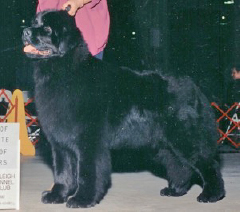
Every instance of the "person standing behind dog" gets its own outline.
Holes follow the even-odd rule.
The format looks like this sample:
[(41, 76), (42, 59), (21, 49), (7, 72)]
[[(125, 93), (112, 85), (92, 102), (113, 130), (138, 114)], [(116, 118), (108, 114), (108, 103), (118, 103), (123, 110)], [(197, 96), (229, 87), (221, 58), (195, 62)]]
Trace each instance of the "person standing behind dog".
[(79, 28), (83, 36), (83, 37), (87, 44), (89, 50), (92, 55), (99, 59), (103, 59), (103, 52), (105, 47), (107, 43), (109, 32), (110, 22), (110, 18), (107, 4), (107, 0), (48, 0), (39, 0), (37, 10), (39, 12), (46, 10), (56, 9), (58, 10), (62, 9), (64, 10), (67, 6), (71, 6), (70, 11), (69, 9), (68, 14), (75, 17), (77, 27)]

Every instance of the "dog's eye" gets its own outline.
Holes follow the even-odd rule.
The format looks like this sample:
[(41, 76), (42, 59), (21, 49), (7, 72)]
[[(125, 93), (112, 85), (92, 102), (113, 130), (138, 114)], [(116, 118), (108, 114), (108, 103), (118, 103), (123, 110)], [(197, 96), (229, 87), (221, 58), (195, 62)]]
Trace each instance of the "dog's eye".
[(51, 27), (47, 26), (48, 27), (44, 27), (45, 32), (49, 33), (50, 35), (52, 32), (52, 31)]
[(38, 25), (38, 21), (37, 20), (33, 20), (35, 21), (32, 21), (32, 26), (37, 26)]

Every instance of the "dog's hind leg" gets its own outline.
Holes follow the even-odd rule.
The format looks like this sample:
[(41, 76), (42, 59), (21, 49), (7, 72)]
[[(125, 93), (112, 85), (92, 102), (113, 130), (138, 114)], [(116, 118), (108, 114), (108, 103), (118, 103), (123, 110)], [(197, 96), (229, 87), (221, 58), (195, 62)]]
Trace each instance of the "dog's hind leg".
[(47, 191), (43, 192), (42, 197), (42, 202), (46, 204), (58, 204), (66, 202), (68, 197), (74, 193), (77, 187), (77, 183), (76, 179), (77, 177), (75, 173), (76, 162), (77, 160), (73, 156), (72, 152), (68, 149), (66, 147), (62, 147), (57, 144), (56, 144), (52, 147), (53, 157), (53, 166), (54, 184), (51, 190), (52, 191)]
[(155, 163), (158, 163), (165, 166), (166, 171), (166, 175), (168, 182), (168, 187), (165, 188), (160, 191), (160, 195), (163, 196), (181, 196), (187, 193), (191, 186), (191, 179), (193, 174), (193, 170), (192, 169), (189, 165), (182, 163), (179, 159), (171, 150), (166, 149), (164, 150), (160, 150), (154, 160)]

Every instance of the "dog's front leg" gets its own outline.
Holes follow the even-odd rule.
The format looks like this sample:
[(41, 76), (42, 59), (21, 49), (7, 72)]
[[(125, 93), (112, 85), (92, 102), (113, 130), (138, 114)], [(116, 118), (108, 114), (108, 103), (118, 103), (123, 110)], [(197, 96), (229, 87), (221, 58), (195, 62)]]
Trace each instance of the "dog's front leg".
[(49, 191), (44, 191), (42, 195), (42, 202), (46, 204), (58, 204), (66, 202), (69, 196), (75, 193), (77, 185), (76, 174), (76, 169), (77, 161), (73, 153), (70, 149), (55, 142), (52, 145), (53, 166), (54, 184), (51, 190)]
[(110, 180), (111, 172), (111, 164), (110, 153), (108, 149), (98, 136), (94, 137), (92, 133), (89, 137), (83, 136), (87, 139), (82, 139), (79, 149), (76, 149), (76, 155), (78, 156), (79, 164), (77, 168), (78, 174), (78, 187), (74, 195), (68, 199), (67, 203), (67, 207), (72, 208), (85, 208), (92, 207), (101, 201), (111, 184), (111, 178)]

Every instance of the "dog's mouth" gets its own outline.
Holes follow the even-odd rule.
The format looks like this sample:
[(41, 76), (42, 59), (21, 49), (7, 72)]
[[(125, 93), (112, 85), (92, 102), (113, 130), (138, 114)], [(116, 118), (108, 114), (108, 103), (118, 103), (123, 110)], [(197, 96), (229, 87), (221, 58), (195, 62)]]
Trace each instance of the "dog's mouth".
[(28, 54), (36, 55), (47, 56), (51, 54), (52, 52), (52, 50), (51, 49), (47, 49), (41, 50), (38, 49), (34, 46), (32, 44), (26, 43), (24, 48), (23, 51)]

